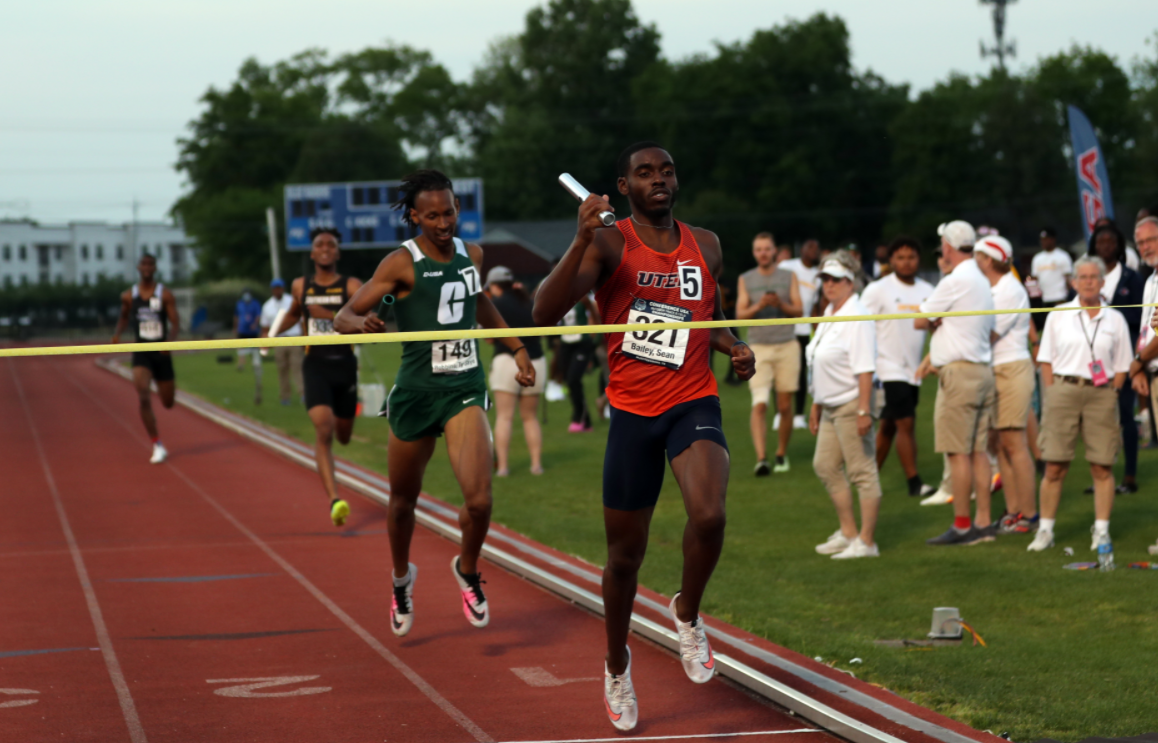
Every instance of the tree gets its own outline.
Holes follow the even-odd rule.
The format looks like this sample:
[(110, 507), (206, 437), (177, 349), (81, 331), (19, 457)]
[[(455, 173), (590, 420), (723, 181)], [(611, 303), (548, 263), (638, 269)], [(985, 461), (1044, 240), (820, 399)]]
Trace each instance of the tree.
[(906, 104), (906, 88), (889, 84), (870, 72), (858, 73), (852, 68), (847, 27), (839, 18), (820, 14), (755, 33), (747, 42), (718, 46), (715, 54), (651, 67), (633, 86), (637, 116), (673, 152), (683, 179), (681, 216), (720, 232), (728, 261), (736, 267), (748, 263), (747, 246), (753, 233), (772, 228), (782, 241), (817, 237), (827, 242), (876, 240), (893, 192), (888, 176), (891, 152), (886, 127)]
[(643, 134), (633, 115), (632, 81), (659, 58), (658, 31), (638, 20), (628, 0), (551, 0), (546, 6), (529, 11), (522, 34), (494, 45), (483, 67), (476, 71), (469, 95), (470, 124), (469, 137), (479, 174), (486, 180), (488, 218), (541, 219), (574, 214), (574, 206), (560, 189), (552, 187), (559, 173), (567, 170), (593, 190), (608, 192), (614, 187), (614, 161), (620, 151)]

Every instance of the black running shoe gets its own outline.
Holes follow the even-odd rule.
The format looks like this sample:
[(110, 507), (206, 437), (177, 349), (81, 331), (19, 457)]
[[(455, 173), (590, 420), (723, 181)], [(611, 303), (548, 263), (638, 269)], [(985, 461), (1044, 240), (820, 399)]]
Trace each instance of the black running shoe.
[(965, 532), (960, 532), (956, 529), (952, 527), (941, 535), (927, 540), (927, 544), (937, 546), (952, 545), (950, 546), (972, 545), (984, 540), (985, 536), (980, 530), (971, 525), (969, 529)]

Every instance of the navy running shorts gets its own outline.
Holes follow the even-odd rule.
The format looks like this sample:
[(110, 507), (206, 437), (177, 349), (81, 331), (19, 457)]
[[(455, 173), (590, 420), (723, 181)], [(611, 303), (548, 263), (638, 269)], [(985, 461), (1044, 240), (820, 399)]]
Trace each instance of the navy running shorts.
[(148, 368), (155, 382), (167, 382), (176, 379), (171, 354), (154, 350), (153, 352), (133, 352), (131, 358), (131, 366)]
[(665, 454), (669, 462), (698, 440), (713, 441), (727, 450), (727, 443), (722, 428), (720, 399), (713, 395), (682, 403), (655, 417), (641, 416), (612, 407), (603, 474), (603, 503), (606, 508), (625, 511), (633, 511), (654, 507), (658, 500), (665, 473)]

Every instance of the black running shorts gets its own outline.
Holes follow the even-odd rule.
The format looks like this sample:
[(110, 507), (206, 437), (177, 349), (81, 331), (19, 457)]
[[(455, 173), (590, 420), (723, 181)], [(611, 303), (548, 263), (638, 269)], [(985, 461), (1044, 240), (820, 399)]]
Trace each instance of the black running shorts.
[(919, 400), (920, 387), (899, 381), (888, 381), (883, 383), (885, 402), (880, 418), (884, 420), (898, 420), (914, 417)]
[(713, 441), (727, 450), (727, 443), (723, 432), (720, 402), (718, 396), (708, 396), (677, 405), (657, 417), (641, 416), (612, 407), (603, 474), (603, 501), (606, 508), (625, 511), (631, 511), (654, 507), (658, 499), (665, 473), (665, 454), (669, 462), (698, 440)]
[(175, 379), (175, 374), (171, 354), (155, 351), (153, 352), (132, 352), (131, 367), (144, 367), (150, 370), (153, 379), (157, 382), (167, 382)]
[(307, 410), (317, 406), (330, 407), (337, 418), (350, 419), (355, 418), (357, 406), (357, 361), (355, 357), (329, 359), (306, 355), (302, 366), (305, 402)]

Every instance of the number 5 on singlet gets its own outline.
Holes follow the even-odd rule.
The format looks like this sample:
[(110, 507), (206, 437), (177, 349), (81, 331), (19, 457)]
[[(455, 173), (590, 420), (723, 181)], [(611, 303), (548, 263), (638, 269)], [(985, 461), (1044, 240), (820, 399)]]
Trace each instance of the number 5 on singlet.
[(628, 316), (628, 324), (651, 324), (655, 329), (624, 333), (621, 350), (627, 357), (640, 361), (659, 365), (678, 370), (684, 362), (690, 333), (688, 329), (670, 329), (663, 327), (663, 323), (678, 322), (691, 322), (693, 312), (683, 307), (640, 299), (635, 299)]

